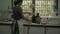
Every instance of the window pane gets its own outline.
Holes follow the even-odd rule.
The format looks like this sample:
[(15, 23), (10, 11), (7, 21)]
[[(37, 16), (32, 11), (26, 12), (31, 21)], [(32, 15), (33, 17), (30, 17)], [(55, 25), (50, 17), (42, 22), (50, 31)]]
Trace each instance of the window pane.
[(35, 0), (35, 14), (38, 13), (41, 15), (39, 16), (43, 16), (54, 15), (53, 9), (54, 1), (55, 0)]
[(30, 4), (32, 4), (32, 0), (23, 0), (23, 3), (21, 7), (22, 7), (24, 13), (25, 12), (32, 12), (32, 9), (30, 8)]

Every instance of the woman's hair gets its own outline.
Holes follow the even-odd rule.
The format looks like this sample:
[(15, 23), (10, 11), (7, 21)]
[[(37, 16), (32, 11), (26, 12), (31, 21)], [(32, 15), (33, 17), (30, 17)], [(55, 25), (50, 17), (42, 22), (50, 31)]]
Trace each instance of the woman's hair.
[(14, 5), (18, 5), (20, 2), (22, 5), (22, 1), (24, 0), (16, 0), (18, 1), (14, 1)]
[(17, 5), (19, 3), (16, 1), (14, 1), (14, 5)]
[(18, 3), (22, 3), (23, 0), (17, 0)]

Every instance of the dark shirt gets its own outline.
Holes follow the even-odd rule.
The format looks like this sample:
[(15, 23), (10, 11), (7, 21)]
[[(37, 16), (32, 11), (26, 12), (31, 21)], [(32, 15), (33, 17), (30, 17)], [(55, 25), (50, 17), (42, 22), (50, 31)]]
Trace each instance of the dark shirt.
[(18, 6), (15, 6), (13, 9), (13, 18), (16, 20), (20, 20), (18, 19), (22, 18), (22, 8)]

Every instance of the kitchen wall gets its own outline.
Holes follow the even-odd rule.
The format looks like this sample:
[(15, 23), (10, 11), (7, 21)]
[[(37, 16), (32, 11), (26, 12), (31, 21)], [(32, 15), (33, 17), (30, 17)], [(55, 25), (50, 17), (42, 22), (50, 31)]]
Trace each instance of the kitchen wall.
[(8, 12), (8, 8), (12, 7), (11, 6), (11, 0), (0, 0), (0, 22), (2, 20), (3, 21), (8, 19), (8, 14), (9, 16)]
[[(11, 7), (11, 0), (0, 0), (0, 21), (2, 20), (7, 20), (8, 19), (8, 16), (9, 14), (8, 14), (8, 8)], [(11, 34), (11, 26), (6, 26), (6, 25), (0, 25), (0, 34)], [(0, 22), (1, 23), (1, 22)]]
[(58, 16), (60, 16), (60, 0), (58, 0)]

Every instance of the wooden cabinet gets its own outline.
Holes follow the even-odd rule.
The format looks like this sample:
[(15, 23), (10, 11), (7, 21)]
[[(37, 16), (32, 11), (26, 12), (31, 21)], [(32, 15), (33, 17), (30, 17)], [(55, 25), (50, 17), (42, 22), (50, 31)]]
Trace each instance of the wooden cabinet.
[(47, 31), (46, 34), (60, 34), (60, 28), (47, 28), (49, 29), (45, 31)]
[[(60, 34), (60, 25), (44, 25), (32, 24), (28, 25), (30, 24), (25, 24), (23, 25), (31, 28), (27, 29), (27, 34)], [(26, 31), (26, 30), (25, 29), (25, 31)]]
[(11, 30), (11, 26), (1, 25), (0, 26), (0, 34), (12, 34)]
[(30, 34), (44, 34), (44, 28), (38, 27), (31, 27), (29, 33)]

